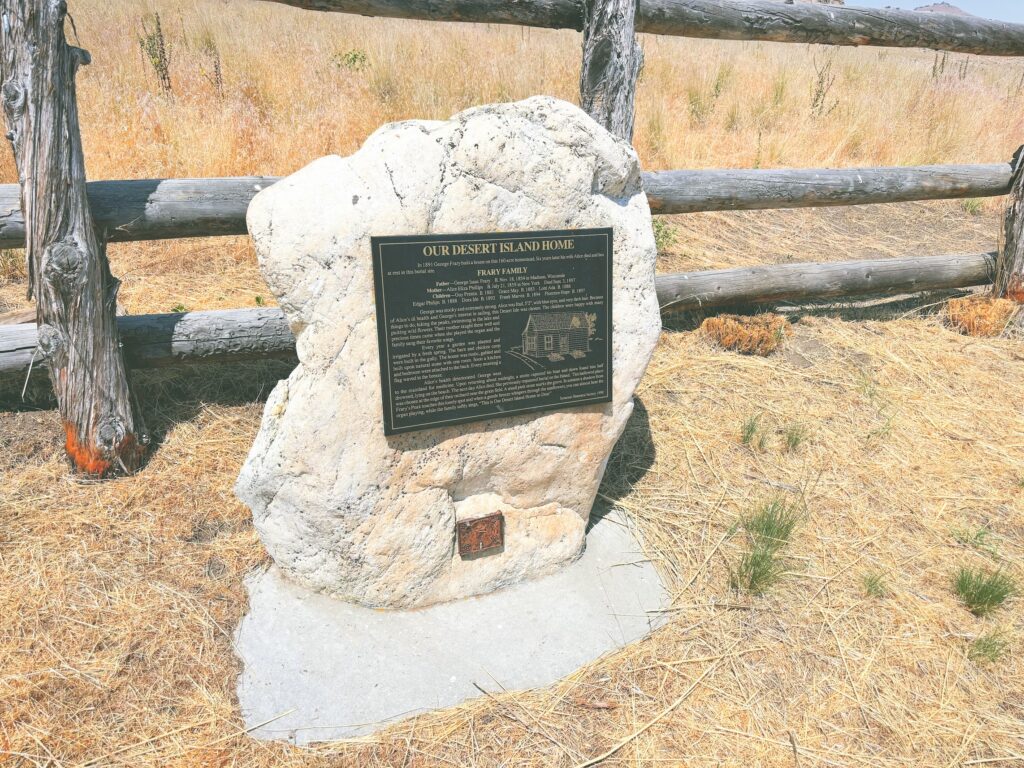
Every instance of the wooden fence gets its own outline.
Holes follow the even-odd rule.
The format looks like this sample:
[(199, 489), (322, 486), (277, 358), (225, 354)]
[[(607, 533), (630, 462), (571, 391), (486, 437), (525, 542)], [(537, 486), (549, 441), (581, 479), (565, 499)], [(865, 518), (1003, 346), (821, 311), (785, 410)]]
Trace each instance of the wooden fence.
[[(89, 55), (65, 43), (63, 4), (25, 0), (0, 0), (10, 8), (0, 31), (0, 93), (22, 185), (0, 185), (0, 248), (25, 247), (39, 324), (0, 326), (0, 376), (44, 363), (49, 369), (68, 436), (68, 451), (77, 469), (98, 475), (137, 467), (147, 441), (139, 412), (129, 394), (125, 368), (196, 359), (234, 359), (292, 353), (295, 344), (282, 314), (273, 308), (114, 318), (117, 283), (107, 268), (105, 242), (245, 234), (245, 210), (254, 194), (277, 180), (273, 177), (85, 182), (77, 119), (73, 74)], [(662, 307), (696, 309), (757, 302), (794, 301), (994, 284), (996, 294), (1024, 300), (1020, 152), (1012, 163), (838, 170), (758, 170), (668, 171), (643, 174), (653, 214), (845, 205), (1010, 195), (1001, 253), (818, 264), (796, 264), (660, 276), (656, 284)], [(934, 14), (756, 0), (434, 0), (276, 0), (307, 9), (415, 19), (498, 23), (584, 30), (581, 104), (616, 135), (631, 138), (635, 84), (641, 57), (634, 32), (723, 39), (929, 48), (1001, 56), (1024, 56), (1024, 25)]]
[[(831, 170), (683, 170), (643, 173), (643, 184), (653, 214), (675, 214), (710, 211), (816, 207), (1001, 196), (1010, 192), (1012, 169), (1008, 163), (985, 165), (949, 165)], [(278, 177), (250, 177), (113, 181), (88, 182), (86, 189), (94, 221), (107, 242), (136, 241), (246, 234), (245, 214), (250, 200), (261, 190), (278, 181)], [(19, 185), (0, 185), (0, 248), (17, 248), (25, 245), (25, 223), (19, 207)]]

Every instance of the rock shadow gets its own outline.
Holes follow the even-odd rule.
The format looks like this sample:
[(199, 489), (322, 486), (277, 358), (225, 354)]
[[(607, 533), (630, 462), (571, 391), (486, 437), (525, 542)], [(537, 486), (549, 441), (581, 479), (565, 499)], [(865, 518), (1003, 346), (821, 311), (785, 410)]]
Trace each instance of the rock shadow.
[(656, 458), (656, 450), (651, 433), (649, 415), (644, 403), (639, 397), (634, 397), (634, 409), (623, 432), (611, 453), (601, 485), (591, 513), (588, 530), (609, 513), (614, 506), (614, 502), (627, 495), (636, 483), (640, 481), (653, 465)]

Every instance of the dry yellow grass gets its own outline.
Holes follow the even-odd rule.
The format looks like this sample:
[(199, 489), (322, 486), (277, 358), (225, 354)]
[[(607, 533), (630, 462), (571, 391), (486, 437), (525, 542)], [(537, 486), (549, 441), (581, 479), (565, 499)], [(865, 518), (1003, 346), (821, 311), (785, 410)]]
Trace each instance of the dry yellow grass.
[[(79, 73), (79, 103), (90, 179), (290, 173), (325, 153), (350, 153), (384, 121), (409, 118), (442, 118), (474, 104), (544, 93), (575, 100), (579, 63), (579, 36), (571, 32), (492, 26), (417, 23), (300, 11), (265, 1), (77, 0), (71, 4), (80, 43), (93, 53), (93, 63)], [(646, 168), (839, 166), (944, 162), (994, 162), (1009, 158), (1024, 138), (1024, 66), (1015, 60), (949, 56), (913, 51), (723, 42), (643, 36), (647, 64), (640, 84), (635, 143)], [(265, 294), (248, 241), (239, 239), (115, 245), (110, 249), (114, 272), (124, 280), (121, 301), (128, 312), (252, 306)], [(677, 216), (682, 231), (676, 250), (696, 267), (806, 259), (807, 246), (825, 248), (810, 215), (798, 210), (767, 238), (761, 229), (772, 214)], [(873, 214), (830, 213), (827, 222), (848, 215), (848, 235), (824, 257), (844, 259), (844, 246), (905, 254), (945, 248), (942, 233), (951, 227), (895, 224), (885, 233)], [(145, 16), (159, 11), (170, 50), (171, 97), (164, 96), (138, 42)], [(25, 305), (20, 265), (0, 252), (0, 312)], [(995, 235), (983, 217), (969, 217), (953, 202), (934, 207), (930, 216), (919, 206), (905, 206), (905, 219), (956, 219)], [(836, 79), (826, 95), (827, 115), (813, 110), (819, 75), (827, 65)], [(11, 153), (0, 152), (0, 182), (16, 180)], [(214, 51), (221, 65), (224, 89), (219, 93), (214, 76)], [(365, 52), (365, 60), (347, 58), (349, 52)], [(986, 216), (999, 204), (986, 203)]]
[(987, 296), (952, 299), (948, 303), (946, 309), (948, 323), (954, 328), (967, 335), (985, 337), (997, 336), (1005, 332), (1011, 320), (1020, 308), (1016, 302), (1006, 299), (995, 299)]
[(748, 354), (767, 356), (775, 352), (792, 332), (790, 323), (783, 317), (769, 313), (752, 316), (744, 316), (723, 314), (705, 319), (701, 325), (701, 330), (705, 336), (723, 349)]
[[(1024, 624), (1020, 597), (983, 620), (971, 615), (949, 589), (954, 566), (1003, 566), (1021, 579), (1024, 566), (1024, 391), (1019, 340), (964, 338), (931, 315), (886, 322), (803, 318), (782, 353), (766, 358), (722, 354), (690, 331), (666, 331), (638, 395), (638, 408), (609, 466), (602, 497), (627, 511), (673, 590), (672, 621), (656, 634), (545, 689), (484, 699), (398, 724), (372, 738), (305, 750), (254, 742), (241, 732), (231, 634), (245, 609), (244, 574), (267, 561), (245, 510), (230, 489), (258, 426), (262, 398), (285, 368), (279, 363), (136, 374), (147, 421), (159, 442), (140, 476), (103, 483), (78, 483), (67, 476), (55, 413), (0, 413), (0, 764), (18, 766), (575, 766), (615, 749), (604, 765), (787, 766), (1013, 765), (1024, 755)], [(405, 23), (306, 13), (257, 2), (146, 3), (82, 0), (71, 4), (81, 41), (95, 56), (79, 79), (89, 174), (97, 178), (290, 172), (324, 152), (350, 152), (382, 121), (407, 117), (442, 117), (478, 102), (544, 93), (574, 98), (579, 38), (572, 33)], [(640, 96), (636, 143), (647, 168), (993, 161), (1008, 157), (1024, 136), (1020, 63), (971, 59), (962, 79), (956, 56), (934, 78), (932, 54), (645, 38), (648, 61)], [(759, 212), (672, 217), (677, 238), (660, 263), (663, 270), (950, 251), (991, 250), (998, 231), (995, 206), (974, 217), (952, 203), (822, 211)], [(110, 249), (130, 312), (253, 305), (266, 292), (245, 238), (119, 245)], [(728, 575), (743, 551), (735, 524), (760, 501), (779, 493), (801, 500), (808, 514), (786, 551), (789, 573), (763, 598), (742, 597), (729, 590)], [(173, 98), (161, 96), (136, 41), (143, 13), (159, 8), (171, 42)], [(742, 422), (759, 415), (778, 432), (798, 424), (805, 438), (797, 451), (772, 441), (753, 452), (739, 438)], [(0, 253), (0, 311), (24, 306), (24, 278), (16, 259)], [(998, 629), (1009, 641), (1009, 653), (994, 665), (971, 660), (971, 641)], [(831, 56), (837, 78), (821, 116), (810, 114), (816, 73)], [(211, 40), (222, 60), (224, 96), (211, 80)], [(867, 596), (862, 581), (869, 575), (884, 580), (887, 598)], [(355, 71), (333, 56), (364, 50), (367, 66)], [(0, 181), (15, 179), (9, 154), (0, 151)], [(972, 546), (962, 531), (986, 531), (985, 546)]]
[[(610, 466), (602, 493), (634, 519), (674, 594), (671, 623), (653, 636), (546, 689), (478, 701), (404, 722), (373, 738), (307, 750), (255, 743), (243, 736), (233, 694), (237, 665), (229, 640), (245, 605), (242, 577), (266, 559), (243, 509), (230, 488), (259, 422), (260, 403), (251, 401), (282, 368), (146, 374), (141, 392), (160, 447), (140, 476), (106, 483), (74, 483), (66, 474), (54, 413), (2, 416), (0, 522), (0, 749), (34, 756), (12, 764), (87, 765), (393, 766), (476, 765), (570, 766), (601, 753), (644, 726), (696, 685), (669, 715), (622, 748), (608, 765), (794, 765), (794, 747), (801, 765), (885, 766), (965, 764), (1020, 754), (1024, 711), (1024, 624), (1019, 599), (981, 620), (964, 608), (949, 588), (955, 566), (1002, 565), (1020, 577), (1024, 559), (1024, 443), (1018, 414), (1024, 406), (1017, 342), (969, 339), (944, 328), (938, 318), (877, 322), (803, 319), (785, 353), (768, 359), (722, 354), (687, 332), (667, 332), (639, 392), (638, 410)], [(743, 598), (729, 590), (728, 575), (744, 548), (733, 524), (759, 502), (780, 492), (803, 501), (809, 513), (787, 550), (788, 574), (764, 598)], [(755, 413), (779, 428), (802, 423), (808, 436), (796, 452), (773, 442), (753, 452), (739, 440), (740, 424)], [(994, 665), (969, 659), (972, 640), (999, 628), (1010, 638), (1010, 654)], [(865, 596), (862, 578), (882, 573), (890, 596), (880, 599)], [(986, 547), (965, 546), (957, 530), (987, 530)]]

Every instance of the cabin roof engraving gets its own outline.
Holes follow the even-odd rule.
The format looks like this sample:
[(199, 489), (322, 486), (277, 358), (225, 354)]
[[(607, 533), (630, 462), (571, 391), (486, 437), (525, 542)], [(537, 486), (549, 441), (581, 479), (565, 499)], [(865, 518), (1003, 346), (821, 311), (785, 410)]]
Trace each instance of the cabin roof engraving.
[(530, 315), (525, 332), (538, 332), (568, 330), (576, 328), (587, 328), (587, 319), (585, 313), (577, 313), (534, 313)]

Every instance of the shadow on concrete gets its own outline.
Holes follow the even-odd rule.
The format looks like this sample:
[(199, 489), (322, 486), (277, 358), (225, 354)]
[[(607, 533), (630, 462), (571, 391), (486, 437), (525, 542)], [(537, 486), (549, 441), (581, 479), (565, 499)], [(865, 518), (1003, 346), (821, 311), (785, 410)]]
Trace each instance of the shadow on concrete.
[(588, 530), (609, 513), (613, 507), (615, 502), (629, 493), (634, 485), (641, 479), (653, 465), (656, 457), (656, 450), (653, 442), (648, 411), (640, 398), (636, 397), (634, 401), (634, 410), (611, 454), (591, 515)]

